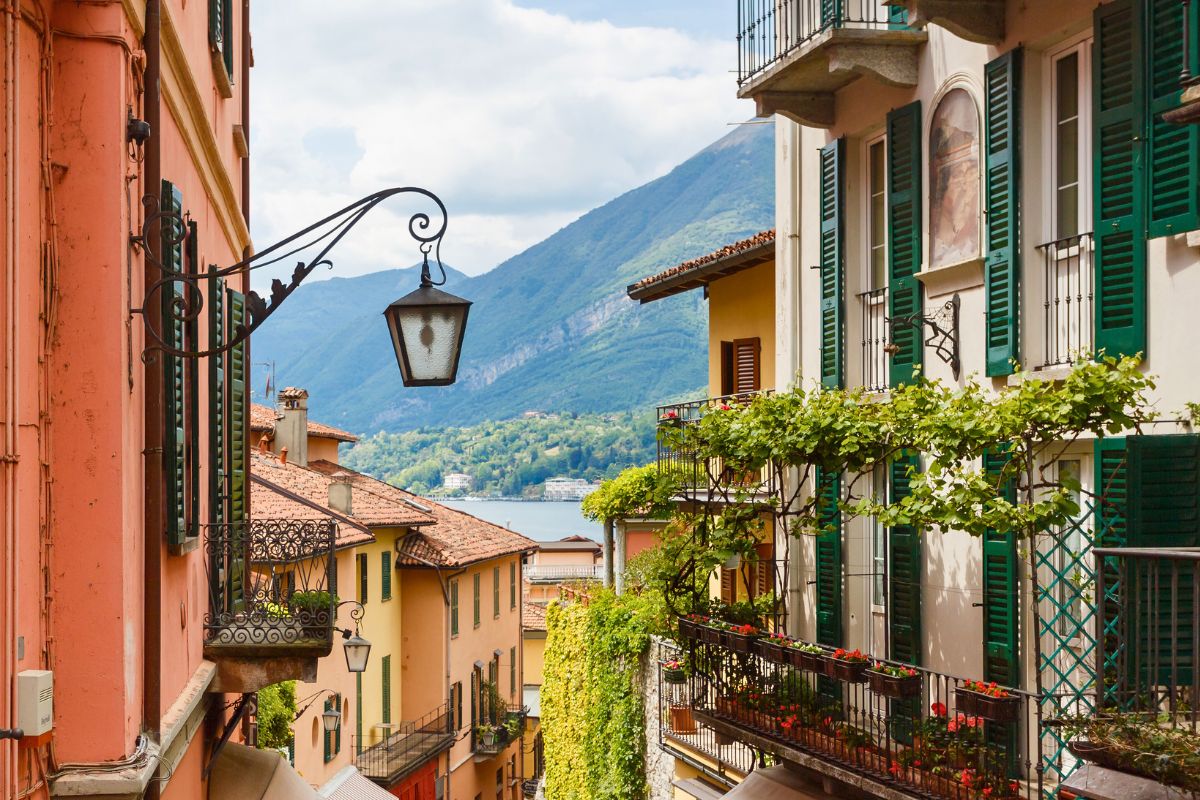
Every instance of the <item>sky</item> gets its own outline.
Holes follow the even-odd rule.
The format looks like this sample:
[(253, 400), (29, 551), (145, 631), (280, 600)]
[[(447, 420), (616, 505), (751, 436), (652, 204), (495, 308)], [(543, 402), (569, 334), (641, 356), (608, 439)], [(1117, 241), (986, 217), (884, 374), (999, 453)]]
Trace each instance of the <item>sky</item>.
[[(730, 124), (753, 116), (753, 104), (736, 99), (733, 3), (728, 0), (434, 0), (278, 0), (255, 6), (251, 22), (254, 57), (251, 91), (252, 236), (258, 250), (375, 191), (392, 186), (421, 186), (440, 196), (451, 217), (442, 248), (443, 261), (469, 274), (479, 274), (545, 238), (592, 208), (659, 176), (731, 130)], [(405, 230), (409, 213), (436, 208), (393, 199), (375, 209), (332, 253), (336, 269), (315, 272), (313, 278), (356, 275), (418, 263), (419, 253)], [(290, 273), (295, 259), (260, 272), (254, 284)]]

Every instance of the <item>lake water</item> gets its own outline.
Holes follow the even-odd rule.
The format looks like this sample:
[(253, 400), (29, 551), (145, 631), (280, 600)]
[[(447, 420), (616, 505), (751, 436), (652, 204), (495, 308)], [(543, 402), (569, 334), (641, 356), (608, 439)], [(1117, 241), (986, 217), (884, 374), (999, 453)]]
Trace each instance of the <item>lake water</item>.
[(602, 524), (587, 519), (582, 515), (578, 501), (545, 502), (541, 501), (481, 500), (437, 500), (441, 504), (473, 515), (498, 525), (504, 526), (531, 539), (542, 542), (558, 540), (571, 535), (582, 535), (597, 541), (602, 537)]

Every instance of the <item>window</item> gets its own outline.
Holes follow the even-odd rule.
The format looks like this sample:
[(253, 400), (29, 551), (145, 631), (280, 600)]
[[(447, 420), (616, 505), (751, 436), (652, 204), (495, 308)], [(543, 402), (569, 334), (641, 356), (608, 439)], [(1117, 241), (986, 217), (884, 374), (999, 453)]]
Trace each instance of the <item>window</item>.
[[(882, 612), (886, 607), (886, 598), (885, 583), (887, 567), (886, 530), (877, 518), (871, 516), (869, 523), (871, 527), (872, 601), (873, 611)], [(877, 467), (872, 474), (872, 489), (876, 499), (882, 500), (886, 493), (886, 475), (884, 467)]]
[(477, 572), (473, 574), (473, 624), (476, 629), (480, 626), (481, 618), (481, 574)]
[(1053, 197), (1055, 231), (1054, 240), (1075, 235), (1081, 231), (1081, 205), (1080, 178), (1084, 171), (1081, 167), (1080, 102), (1084, 94), (1081, 90), (1082, 73), (1081, 68), (1082, 52), (1078, 49), (1074, 49), (1056, 59), (1053, 71), (1054, 132), (1053, 137), (1054, 182)]
[(387, 724), (391, 722), (391, 664), (390, 655), (385, 655), (381, 661), (382, 683), (381, 718), (381, 722)]
[(515, 696), (517, 681), (517, 650), (514, 645), (510, 650), (510, 696)]
[(504, 800), (504, 768), (502, 766), (496, 770), (496, 800)]
[(721, 343), (721, 355), (722, 380), (721, 395), (739, 394), (757, 391), (760, 387), (760, 338), (754, 337)]
[(392, 590), (391, 586), (392, 580), (391, 555), (391, 551), (384, 551), (381, 555), (381, 601), (387, 601), (392, 599)]
[(931, 267), (949, 266), (980, 257), (980, 181), (979, 158), (979, 116), (974, 100), (965, 89), (955, 88), (946, 92), (935, 109), (930, 130), (929, 155), (929, 235)]
[(209, 39), (210, 47), (214, 55), (214, 68), (223, 69), (227, 81), (232, 81), (233, 75), (233, 53), (235, 46), (233, 39), (233, 23), (232, 0), (209, 0)]
[(451, 636), (454, 637), (458, 635), (459, 631), (459, 581), (453, 578), (450, 582), (450, 618)]
[(868, 217), (868, 243), (869, 261), (867, 273), (866, 289), (870, 291), (885, 288), (887, 281), (887, 217), (886, 194), (886, 139), (881, 136), (868, 144), (868, 190), (869, 194)]
[(493, 569), (493, 618), (499, 618), (500, 614), (500, 567), (496, 565)]
[(509, 563), (510, 603), (510, 610), (516, 609), (517, 605), (517, 562), (513, 561)]
[(462, 703), (463, 688), (461, 681), (453, 684), (451, 688), (451, 703), (450, 712), (452, 716), (453, 729), (456, 731), (461, 729), (463, 720)]
[(358, 602), (365, 604), (368, 599), (368, 570), (369, 568), (368, 555), (360, 553), (357, 557), (358, 585)]

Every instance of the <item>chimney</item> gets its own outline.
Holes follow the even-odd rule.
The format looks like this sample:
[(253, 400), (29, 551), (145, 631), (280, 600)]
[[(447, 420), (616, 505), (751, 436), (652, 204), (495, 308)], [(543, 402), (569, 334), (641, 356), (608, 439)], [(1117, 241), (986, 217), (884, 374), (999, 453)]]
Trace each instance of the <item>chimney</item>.
[(279, 452), (279, 462), (286, 465), (288, 457), (288, 452), (289, 452), (287, 447), (283, 447)]
[(278, 403), (273, 442), (273, 448), (277, 453), (286, 448), (294, 462), (305, 467), (308, 462), (307, 404), (308, 394), (305, 389), (293, 387), (286, 387), (278, 392), (277, 399)]
[(352, 476), (343, 470), (331, 475), (331, 481), (329, 485), (329, 507), (343, 514), (352, 515)]

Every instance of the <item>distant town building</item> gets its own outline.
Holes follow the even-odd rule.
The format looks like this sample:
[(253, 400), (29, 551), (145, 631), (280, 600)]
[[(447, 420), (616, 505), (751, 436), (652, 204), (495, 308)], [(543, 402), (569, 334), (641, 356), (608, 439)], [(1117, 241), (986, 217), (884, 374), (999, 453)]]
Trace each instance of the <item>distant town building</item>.
[(452, 472), (445, 475), (443, 479), (443, 488), (447, 490), (458, 490), (469, 491), (473, 485), (473, 479), (471, 475), (457, 472)]
[(522, 413), (522, 418), (529, 419), (535, 419), (546, 418), (547, 414), (545, 412), (536, 410), (527, 410)]
[(599, 484), (589, 482), (583, 479), (576, 479), (561, 477), (554, 477), (546, 480), (544, 484), (543, 498), (547, 500), (580, 500), (588, 494), (598, 488)]

